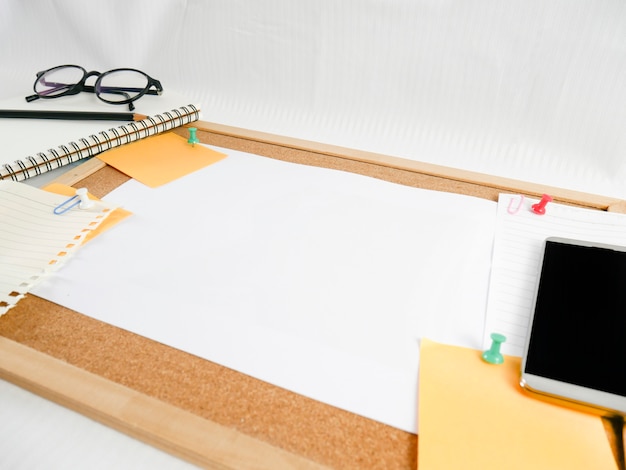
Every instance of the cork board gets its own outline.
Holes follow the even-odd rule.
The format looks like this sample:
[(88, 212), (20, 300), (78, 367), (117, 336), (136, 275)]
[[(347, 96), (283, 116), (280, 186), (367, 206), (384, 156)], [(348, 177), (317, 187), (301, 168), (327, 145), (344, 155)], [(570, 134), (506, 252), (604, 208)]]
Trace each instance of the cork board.
[[(205, 360), (82, 315), (29, 294), (0, 319), (0, 346), (3, 352), (0, 376), (204, 467), (217, 468), (289, 468), (322, 467), (352, 469), (413, 469), (417, 467), (418, 440), (416, 436), (298, 395)], [(297, 163), (352, 172), (410, 186), (471, 195), (495, 201), (503, 189), (534, 196), (549, 192), (558, 201), (606, 210), (622, 211), (622, 201), (428, 165), (377, 155), (243, 130), (199, 121), (197, 136), (204, 143)], [(127, 177), (111, 167), (91, 163), (84, 171), (92, 174), (86, 177), (81, 171), (66, 175), (70, 184), (79, 182), (99, 198), (126, 181)], [(71, 396), (74, 391), (59, 385), (60, 377), (71, 377), (82, 383), (125, 397), (124, 406), (100, 409), (87, 398)], [(135, 411), (145, 409), (144, 415), (158, 414), (186, 424), (188, 434), (155, 425), (142, 417), (128, 418), (128, 405)], [(57, 371), (59, 375), (49, 378), (49, 384), (41, 384), (43, 370)], [(34, 365), (30, 376), (23, 371), (27, 365)], [(175, 131), (181, 135), (188, 135), (182, 128)]]

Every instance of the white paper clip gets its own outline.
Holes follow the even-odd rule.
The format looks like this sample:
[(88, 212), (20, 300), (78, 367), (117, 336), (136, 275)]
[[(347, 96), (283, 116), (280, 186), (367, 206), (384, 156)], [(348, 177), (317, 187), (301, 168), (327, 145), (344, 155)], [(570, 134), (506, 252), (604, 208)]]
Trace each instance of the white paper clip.
[(59, 215), (63, 214), (76, 206), (80, 209), (87, 209), (93, 206), (94, 202), (88, 198), (88, 192), (86, 188), (80, 188), (76, 190), (76, 194), (62, 203), (57, 206), (54, 210), (54, 214)]

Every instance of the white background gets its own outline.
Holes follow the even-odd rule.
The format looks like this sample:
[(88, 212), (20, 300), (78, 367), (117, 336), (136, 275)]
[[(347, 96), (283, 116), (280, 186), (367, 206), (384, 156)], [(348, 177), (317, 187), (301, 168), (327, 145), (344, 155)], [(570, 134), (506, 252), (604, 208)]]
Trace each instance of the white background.
[(208, 0), (113, 0), (97, 7), (79, 0), (39, 1), (2, 0), (0, 16), (0, 92), (9, 96), (29, 94), (37, 71), (68, 62), (101, 71), (119, 67), (137, 67), (160, 79), (166, 89), (183, 92), (202, 105), (205, 120), (537, 182), (626, 198), (623, 182), (626, 172), (626, 88), (626, 4), (620, 0), (380, 0), (310, 1), (268, 0), (246, 1)]
[[(579, 190), (626, 198), (623, 181), (626, 175), (626, 88), (626, 3), (620, 0), (347, 0), (341, 1), (233, 0), (114, 0), (98, 3), (75, 0), (0, 0), (0, 99), (29, 94), (37, 71), (61, 64), (79, 64), (90, 70), (103, 71), (118, 67), (140, 68), (161, 81), (166, 89), (181, 92), (202, 105), (204, 120), (308, 139)], [(41, 468), (77, 468), (76, 462), (56, 455)], [(0, 418), (4, 423), (8, 410), (20, 405), (3, 391)], [(9, 432), (0, 437), (1, 454), (14, 446)], [(74, 441), (68, 443), (67, 456), (79, 451)], [(129, 459), (134, 450), (124, 460), (129, 468), (140, 467)], [(62, 432), (43, 431), (45, 438)], [(110, 451), (106, 457), (114, 460), (116, 452)]]

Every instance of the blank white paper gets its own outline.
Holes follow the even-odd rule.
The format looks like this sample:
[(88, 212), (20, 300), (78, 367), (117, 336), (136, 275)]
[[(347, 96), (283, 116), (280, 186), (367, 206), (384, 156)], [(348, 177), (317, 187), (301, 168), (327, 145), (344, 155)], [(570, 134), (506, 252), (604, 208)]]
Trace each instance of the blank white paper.
[(293, 164), (224, 149), (227, 159), (163, 187), (151, 189), (131, 180), (105, 198), (122, 204), (135, 215), (91, 242), (70, 263), (36, 290), (36, 294), (85, 314), (313, 398), (415, 433), (420, 336), (477, 348), (481, 345), (496, 207), (492, 201), (407, 187), (345, 172)]

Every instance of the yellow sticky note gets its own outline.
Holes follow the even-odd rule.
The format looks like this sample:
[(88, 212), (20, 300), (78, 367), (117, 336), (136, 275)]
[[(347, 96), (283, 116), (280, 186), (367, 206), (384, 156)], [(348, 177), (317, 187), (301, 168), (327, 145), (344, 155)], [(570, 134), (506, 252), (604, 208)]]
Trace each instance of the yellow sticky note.
[(157, 187), (167, 183), (205, 167), (226, 157), (225, 155), (201, 145), (189, 145), (186, 139), (171, 132), (166, 132), (109, 150), (98, 155), (99, 159), (114, 167), (120, 171), (150, 187)]
[[(85, 236), (83, 244), (85, 243), (107, 230), (108, 230), (121, 221), (133, 213), (121, 208), (116, 208), (93, 230)], [(43, 188), (44, 190), (58, 194), (64, 195), (71, 197), (75, 195), (77, 189), (66, 185), (55, 183), (51, 183)], [(89, 193), (89, 198), (95, 200), (99, 199)]]
[(567, 470), (610, 469), (617, 468), (601, 417), (572, 410), (537, 400), (526, 395), (519, 386), (520, 358), (506, 357), (503, 365), (491, 365), (481, 360), (481, 351), (438, 344), (428, 340), (423, 340), (420, 352), (418, 470), (481, 469)]

